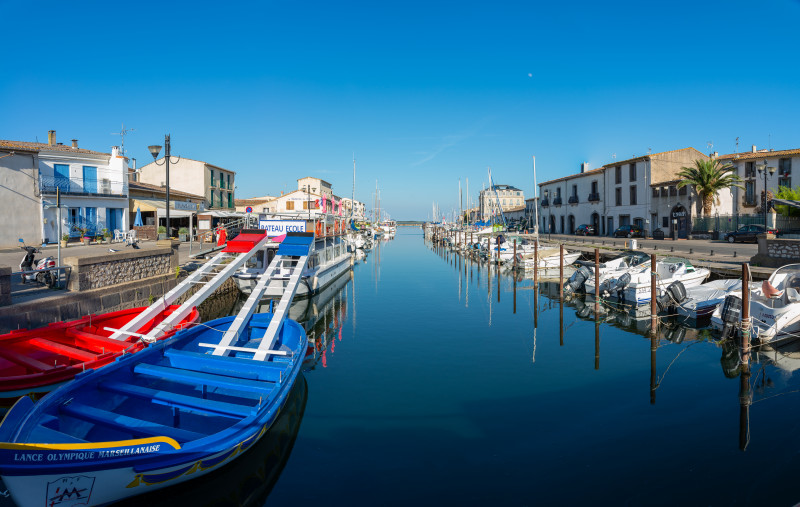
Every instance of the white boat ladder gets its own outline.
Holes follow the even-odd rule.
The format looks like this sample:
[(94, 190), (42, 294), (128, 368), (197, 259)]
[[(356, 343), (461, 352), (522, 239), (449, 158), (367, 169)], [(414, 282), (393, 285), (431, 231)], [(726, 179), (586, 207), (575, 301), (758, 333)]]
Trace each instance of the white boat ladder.
[[(223, 356), (229, 351), (250, 352), (254, 353), (253, 360), (263, 361), (270, 355), (286, 355), (285, 351), (273, 350), (274, 345), (285, 321), (290, 306), (294, 298), (303, 271), (308, 261), (314, 237), (302, 235), (288, 235), (281, 244), (275, 256), (263, 274), (259, 276), (257, 283), (244, 305), (218, 344), (199, 343), (199, 346), (213, 348), (213, 355)], [(280, 300), (275, 308), (273, 316), (261, 341), (258, 348), (250, 348), (238, 347), (231, 345), (238, 341), (242, 331), (248, 324), (270, 282), (274, 279), (280, 277), (280, 271), (287, 263), (292, 269)]]
[[(184, 319), (198, 305), (208, 297), (242, 266), (253, 255), (260, 250), (269, 240), (265, 232), (257, 235), (249, 231), (244, 231), (239, 237), (229, 241), (227, 247), (192, 273), (183, 281), (119, 329), (115, 329), (110, 338), (119, 340), (135, 334), (141, 327), (161, 313), (191, 288), (198, 284), (204, 284), (196, 292), (161, 322), (147, 333), (141, 336), (145, 341), (150, 341), (159, 337), (170, 330)], [(248, 251), (241, 251), (251, 246)], [(206, 280), (210, 275), (211, 279)]]

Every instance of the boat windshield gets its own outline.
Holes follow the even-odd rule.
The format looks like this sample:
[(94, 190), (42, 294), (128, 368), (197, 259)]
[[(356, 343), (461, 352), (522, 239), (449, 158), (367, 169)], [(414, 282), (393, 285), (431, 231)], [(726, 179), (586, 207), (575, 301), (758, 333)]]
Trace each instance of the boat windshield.
[(629, 251), (625, 251), (614, 257), (611, 260), (623, 259), (626, 265), (630, 267), (637, 266), (641, 264), (650, 260), (650, 256), (642, 252), (630, 250)]
[(769, 280), (770, 283), (775, 287), (782, 290), (789, 288), (800, 290), (800, 264), (790, 264), (779, 268), (773, 273)]

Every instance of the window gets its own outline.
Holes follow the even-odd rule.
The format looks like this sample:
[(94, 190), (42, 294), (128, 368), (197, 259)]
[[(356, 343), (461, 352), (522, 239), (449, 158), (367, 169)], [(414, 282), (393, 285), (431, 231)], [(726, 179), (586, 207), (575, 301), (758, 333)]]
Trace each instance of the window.
[(98, 189), (97, 171), (97, 167), (93, 166), (83, 166), (83, 191), (87, 193), (97, 193)]
[(745, 165), (745, 178), (754, 178), (755, 176), (755, 162), (746, 162)]
[(214, 207), (214, 194), (213, 189), (210, 193), (210, 207)]
[(229, 208), (233, 208), (234, 206), (233, 198), (233, 194), (232, 192), (228, 194), (228, 206)]
[(745, 180), (745, 204), (750, 205), (755, 205), (755, 179)]
[(231, 176), (229, 173), (227, 176), (227, 188), (230, 190), (232, 190), (231, 181)]
[(679, 188), (678, 189), (678, 195), (683, 196), (687, 195), (688, 187), (689, 186), (683, 186)]
[(70, 190), (69, 165), (65, 164), (54, 164), (54, 179), (55, 187), (59, 188), (63, 192), (69, 192)]
[(675, 185), (671, 185), (670, 187), (669, 185), (669, 195), (672, 196), (677, 196), (677, 189)]
[(561, 188), (560, 187), (556, 189), (556, 197), (560, 198), (561, 196), (561, 191), (560, 193)]
[(630, 186), (630, 204), (632, 205), (636, 205), (637, 203), (637, 188), (635, 185), (631, 185), (633, 186)]
[(594, 194), (598, 193), (598, 182), (596, 181), (592, 181), (591, 184), (591, 193)]
[(621, 188), (616, 188), (615, 199), (616, 205), (619, 206), (622, 204), (621, 201)]
[(621, 174), (621, 166), (616, 166), (615, 169), (615, 183), (617, 184), (621, 184), (622, 179)]
[(636, 165), (634, 164), (630, 164), (629, 169), (629, 181), (636, 181)]
[(668, 228), (669, 226), (669, 218), (665, 216), (666, 217), (662, 217), (662, 227), (664, 228)]
[(572, 195), (573, 197), (577, 197), (577, 185), (572, 185)]
[(653, 187), (652, 190), (652, 197), (659, 197), (660, 193), (659, 194), (659, 190), (657, 187)]
[(286, 201), (286, 210), (289, 211), (294, 210), (294, 202), (292, 201)]
[(781, 158), (779, 161), (779, 165), (778, 169), (779, 177), (778, 183), (779, 187), (791, 187), (791, 158)]
[[(213, 187), (215, 186), (214, 171), (212, 170), (210, 170), (210, 186)], [(213, 204), (213, 195), (212, 197), (212, 206)]]
[[(220, 191), (219, 194), (219, 205), (220, 207), (224, 207), (224, 195), (222, 191)], [(220, 175), (220, 179), (221, 181), (221, 177)]]

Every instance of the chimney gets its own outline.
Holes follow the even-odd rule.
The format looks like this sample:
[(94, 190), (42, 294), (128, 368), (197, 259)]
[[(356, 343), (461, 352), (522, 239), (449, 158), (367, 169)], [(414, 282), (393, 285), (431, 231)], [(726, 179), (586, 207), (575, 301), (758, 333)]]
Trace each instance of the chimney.
[(756, 145), (752, 145), (752, 153), (756, 153), (757, 151)]
[(585, 162), (581, 164), (581, 173), (584, 173), (588, 171), (589, 170), (589, 166), (588, 162)]
[(77, 149), (78, 147), (78, 140), (76, 139), (72, 139), (71, 142), (72, 143), (71, 147)]
[(56, 131), (54, 130), (49, 130), (48, 133), (48, 143), (51, 147), (56, 145)]

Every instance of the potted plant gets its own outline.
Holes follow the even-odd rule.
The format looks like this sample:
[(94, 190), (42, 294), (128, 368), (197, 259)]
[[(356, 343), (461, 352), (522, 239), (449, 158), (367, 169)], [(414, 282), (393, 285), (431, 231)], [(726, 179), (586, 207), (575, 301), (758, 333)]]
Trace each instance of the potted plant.
[(88, 228), (79, 228), (81, 235), (83, 244), (87, 246), (89, 245), (92, 239), (92, 237), (90, 236)]
[(164, 226), (159, 226), (157, 230), (159, 240), (164, 239), (166, 239), (166, 227)]
[(63, 234), (61, 238), (61, 247), (66, 249), (68, 241), (70, 237), (69, 234)]
[(189, 232), (187, 227), (181, 227), (178, 232), (180, 241), (184, 242), (188, 240), (188, 236)]
[(103, 233), (104, 243), (106, 243), (107, 244), (111, 242), (111, 231), (110, 231), (107, 229), (103, 229)]

